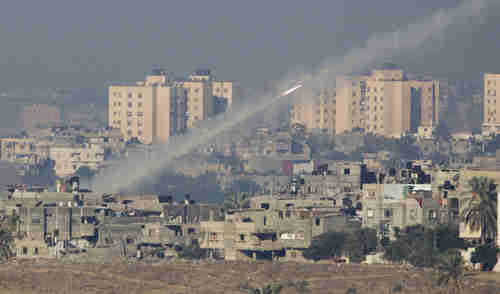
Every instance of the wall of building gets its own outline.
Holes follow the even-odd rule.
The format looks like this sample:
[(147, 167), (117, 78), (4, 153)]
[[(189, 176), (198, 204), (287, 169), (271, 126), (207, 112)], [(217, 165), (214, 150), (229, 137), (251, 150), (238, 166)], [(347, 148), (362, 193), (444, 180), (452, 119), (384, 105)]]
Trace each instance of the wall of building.
[(59, 124), (61, 121), (61, 112), (58, 107), (41, 104), (35, 104), (31, 106), (24, 107), (23, 112), (23, 121), (24, 129), (33, 129), (39, 126), (50, 126)]

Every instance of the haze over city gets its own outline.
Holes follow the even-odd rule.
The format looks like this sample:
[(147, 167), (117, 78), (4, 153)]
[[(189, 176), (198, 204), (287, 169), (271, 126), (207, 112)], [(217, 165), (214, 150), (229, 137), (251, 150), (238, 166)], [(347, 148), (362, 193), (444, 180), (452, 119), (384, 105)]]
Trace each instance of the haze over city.
[(500, 26), (500, 4), (499, 0), (385, 1), (215, 1), (183, 2), (91, 1), (72, 3), (56, 0), (46, 3), (20, 1), (4, 4), (0, 16), (0, 65), (0, 283), (0, 293), (263, 293), (498, 293), (500, 289), (498, 185), (500, 181), (500, 41), (497, 37)]
[[(348, 53), (351, 48), (362, 46), (367, 39), (375, 33), (391, 32), (430, 15), (438, 9), (453, 8), (463, 1), (456, 0), (424, 1), (321, 1), (312, 4), (304, 1), (259, 1), (247, 2), (221, 1), (209, 2), (179, 1), (175, 2), (97, 1), (71, 2), (55, 0), (49, 4), (24, 1), (10, 1), (0, 13), (2, 47), (0, 77), (5, 88), (93, 87), (103, 89), (107, 82), (137, 80), (155, 64), (159, 64), (176, 73), (182, 74), (200, 67), (215, 67), (219, 76), (229, 76), (249, 87), (260, 89), (269, 81), (278, 80), (291, 69), (301, 65), (310, 69), (318, 67), (326, 58), (340, 57)], [(481, 16), (480, 25), (459, 26), (443, 37), (442, 50), (423, 56), (416, 49), (414, 54), (392, 61), (413, 71), (446, 76), (453, 78), (479, 80), (479, 73), (495, 71), (500, 62), (496, 56), (500, 42), (495, 36), (499, 21), (499, 9), (489, 9)]]

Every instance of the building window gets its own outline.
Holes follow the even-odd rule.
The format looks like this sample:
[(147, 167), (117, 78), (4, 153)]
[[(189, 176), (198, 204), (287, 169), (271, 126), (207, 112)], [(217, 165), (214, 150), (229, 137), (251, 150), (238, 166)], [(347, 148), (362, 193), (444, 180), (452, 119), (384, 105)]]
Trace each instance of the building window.
[(128, 93), (128, 98), (132, 98), (132, 93)]
[(28, 249), (25, 247), (22, 248), (22, 253), (23, 255), (27, 255), (28, 253)]
[(140, 117), (144, 116), (143, 115), (143, 112), (137, 112), (137, 116)]
[(240, 237), (240, 241), (244, 241), (245, 239), (245, 235), (244, 234), (240, 234), (239, 237)]
[(38, 248), (34, 248), (34, 255), (38, 255), (39, 253), (39, 249)]
[(143, 98), (142, 93), (138, 93), (138, 98), (142, 98), (142, 96)]
[(142, 102), (139, 102), (138, 105), (138, 107), (142, 107)]
[(316, 218), (315, 221), (316, 226), (319, 226), (321, 222), (320, 219), (321, 218)]
[(197, 88), (193, 90), (195, 91), (193, 92), (198, 93), (199, 91), (199, 89)]
[(139, 130), (138, 133), (139, 137), (140, 136), (143, 134), (142, 130)]

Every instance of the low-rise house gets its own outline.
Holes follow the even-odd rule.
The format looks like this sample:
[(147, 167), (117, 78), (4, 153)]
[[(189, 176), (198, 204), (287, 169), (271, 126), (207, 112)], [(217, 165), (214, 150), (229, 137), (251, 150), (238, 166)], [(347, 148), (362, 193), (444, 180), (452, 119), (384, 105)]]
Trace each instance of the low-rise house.
[(407, 226), (416, 225), (433, 225), (447, 221), (447, 215), (442, 206), (440, 201), (432, 198), (431, 185), (380, 184), (368, 184), (363, 187), (362, 211), (363, 227), (373, 228), (378, 230), (385, 229), (393, 238), (394, 228), (402, 229)]
[(223, 206), (214, 204), (199, 204), (177, 203), (170, 203), (163, 206), (163, 210), (160, 221), (152, 223), (148, 223), (144, 225), (140, 242), (143, 246), (150, 245), (166, 247), (172, 247), (176, 245), (190, 245), (194, 240), (198, 240), (200, 236), (200, 222), (207, 221), (219, 221), (223, 220), (225, 211)]
[(305, 200), (300, 197), (284, 196), (264, 196), (251, 198), (251, 208), (231, 211), (227, 213), (224, 221), (201, 221), (200, 226), (201, 233), (200, 242), (200, 247), (213, 251), (222, 252), (226, 260), (272, 259), (302, 260), (302, 251), (309, 247), (314, 237), (327, 232), (349, 230), (359, 227), (359, 223), (352, 221), (337, 208), (333, 207), (334, 202), (326, 200)]
[(16, 240), (16, 250), (18, 258), (37, 257), (57, 257), (65, 248), (76, 247), (89, 247), (96, 239), (96, 227), (97, 221), (94, 208), (90, 207), (68, 207), (65, 202), (63, 205), (52, 207), (47, 206), (29, 207), (21, 207), (19, 210), (19, 222)]

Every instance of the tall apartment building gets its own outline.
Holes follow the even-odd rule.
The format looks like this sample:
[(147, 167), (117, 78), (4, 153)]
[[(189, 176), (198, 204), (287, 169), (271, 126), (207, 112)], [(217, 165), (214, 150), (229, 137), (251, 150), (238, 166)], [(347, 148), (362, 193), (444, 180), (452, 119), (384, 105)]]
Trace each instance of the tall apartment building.
[(234, 81), (223, 81), (214, 80), (212, 83), (212, 94), (214, 97), (216, 105), (216, 112), (219, 113), (229, 111), (235, 107), (239, 106), (241, 102), (241, 90), (239, 85)]
[(134, 84), (122, 85), (113, 85), (108, 88), (108, 101), (109, 105), (108, 112), (108, 123), (110, 127), (120, 129), (125, 141), (135, 137), (140, 141), (147, 144), (166, 141), (173, 135), (184, 132), (186, 128), (187, 96), (187, 92), (185, 88), (171, 83), (165, 71), (160, 69), (154, 69), (151, 75), (147, 76), (145, 81)]
[(297, 90), (297, 101), (291, 112), (291, 118), (292, 124), (297, 123), (305, 125), (308, 130), (322, 130), (332, 135), (335, 134), (335, 129), (337, 116), (336, 93), (334, 88), (322, 90), (319, 94), (309, 89), (303, 88)]
[(500, 74), (484, 74), (484, 85), (483, 108), (483, 116), (482, 133), (486, 135), (493, 134), (500, 134), (500, 98), (497, 104), (497, 97), (500, 97)]
[(209, 109), (212, 113), (208, 115), (211, 115), (221, 113), (230, 110), (234, 107), (236, 107), (239, 105), (241, 97), (241, 90), (238, 84), (233, 81), (229, 81), (217, 80), (215, 76), (214, 77), (209, 69), (203, 69), (201, 70), (197, 70), (189, 76), (188, 81), (192, 82), (195, 81), (203, 81), (209, 84), (211, 92), (211, 97), (208, 98), (210, 102)]
[(292, 108), (291, 123), (301, 123), (308, 131), (319, 130), (331, 134), (338, 134), (356, 129), (362, 129), (367, 133), (385, 136), (398, 137), (408, 132), (418, 132), (420, 127), (430, 131), (439, 123), (439, 97), (442, 86), (438, 80), (407, 80), (403, 71), (399, 69), (381, 69), (372, 71), (371, 75), (359, 76), (340, 76), (336, 78), (335, 90), (323, 90), (315, 93), (305, 90), (299, 93), (299, 102)]
[(214, 116), (215, 112), (214, 108), (215, 106), (214, 98), (212, 94), (212, 78), (209, 71), (205, 71), (199, 70), (192, 74), (186, 80), (180, 80), (175, 82), (176, 86), (185, 88), (187, 92), (187, 128), (194, 128), (199, 122), (207, 119), (210, 117)]
[(60, 123), (61, 119), (61, 114), (59, 108), (54, 106), (50, 106), (45, 104), (35, 104), (30, 106), (24, 107), (23, 112), (23, 125), (26, 130), (33, 129), (39, 126), (48, 125), (52, 126)]

